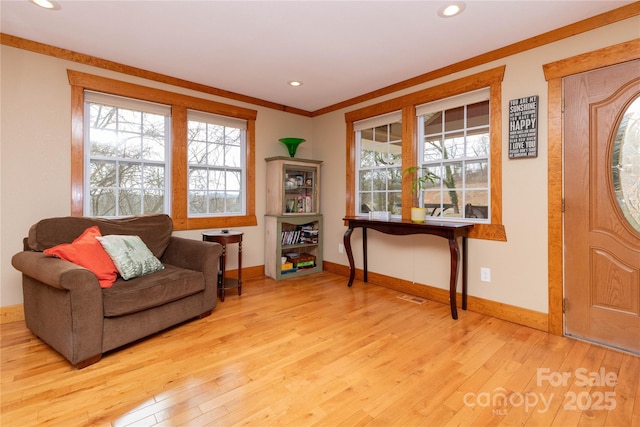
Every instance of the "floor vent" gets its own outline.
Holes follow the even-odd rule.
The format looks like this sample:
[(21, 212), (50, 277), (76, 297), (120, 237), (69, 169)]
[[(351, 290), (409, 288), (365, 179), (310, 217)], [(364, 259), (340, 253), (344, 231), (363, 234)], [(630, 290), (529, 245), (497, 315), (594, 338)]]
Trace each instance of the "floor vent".
[(411, 295), (402, 295), (397, 298), (407, 301), (417, 304), (421, 305), (425, 303), (426, 299), (419, 297)]

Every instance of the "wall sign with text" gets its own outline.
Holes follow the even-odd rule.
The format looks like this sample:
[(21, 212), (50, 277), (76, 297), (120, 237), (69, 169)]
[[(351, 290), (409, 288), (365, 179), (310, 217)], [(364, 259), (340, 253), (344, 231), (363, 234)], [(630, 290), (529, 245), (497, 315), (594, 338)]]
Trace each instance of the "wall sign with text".
[(537, 157), (538, 139), (538, 107), (539, 95), (510, 100), (509, 103), (509, 158), (516, 158)]

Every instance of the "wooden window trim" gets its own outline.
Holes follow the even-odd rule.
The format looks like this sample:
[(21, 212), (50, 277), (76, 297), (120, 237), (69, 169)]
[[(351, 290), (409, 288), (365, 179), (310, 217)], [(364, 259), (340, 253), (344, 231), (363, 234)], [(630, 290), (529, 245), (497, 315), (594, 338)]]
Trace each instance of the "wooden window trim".
[[(84, 90), (90, 90), (169, 105), (172, 110), (172, 168), (171, 175), (172, 193), (171, 214), (175, 230), (253, 226), (257, 225), (255, 210), (255, 121), (258, 113), (253, 110), (139, 85), (102, 77), (67, 69), (68, 78), (71, 88), (71, 216), (84, 216)], [(188, 169), (186, 152), (187, 148), (187, 109), (190, 109), (247, 120), (245, 165), (246, 171), (246, 215), (197, 218), (189, 218), (187, 210), (187, 197)]]
[[(466, 77), (385, 101), (346, 113), (346, 179), (346, 216), (355, 216), (355, 176), (357, 156), (353, 123), (368, 118), (400, 110), (402, 111), (403, 167), (417, 164), (417, 153), (415, 108), (419, 105), (488, 87), (490, 91), (491, 187), (491, 224), (476, 224), (468, 237), (501, 241), (506, 241), (506, 233), (502, 220), (502, 106), (501, 87), (506, 66), (502, 66)], [(402, 213), (403, 219), (409, 219), (412, 200), (409, 188), (411, 184), (409, 175), (403, 178)]]

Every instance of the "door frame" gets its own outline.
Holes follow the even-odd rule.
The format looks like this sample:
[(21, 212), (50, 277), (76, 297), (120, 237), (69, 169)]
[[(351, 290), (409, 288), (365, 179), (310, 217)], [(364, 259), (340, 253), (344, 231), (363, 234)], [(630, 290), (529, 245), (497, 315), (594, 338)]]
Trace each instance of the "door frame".
[(544, 76), (548, 83), (548, 216), (548, 332), (558, 335), (564, 335), (563, 301), (564, 297), (563, 230), (563, 146), (564, 142), (562, 136), (563, 123), (562, 104), (563, 99), (562, 82), (564, 77), (630, 61), (640, 58), (640, 38), (630, 41), (543, 65)]

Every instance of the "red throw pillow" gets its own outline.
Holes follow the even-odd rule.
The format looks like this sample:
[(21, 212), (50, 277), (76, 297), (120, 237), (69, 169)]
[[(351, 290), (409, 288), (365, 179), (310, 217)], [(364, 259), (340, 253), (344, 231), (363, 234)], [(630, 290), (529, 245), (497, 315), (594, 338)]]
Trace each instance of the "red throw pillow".
[(77, 264), (93, 272), (98, 278), (101, 288), (107, 288), (112, 286), (117, 277), (117, 270), (113, 262), (100, 243), (96, 238), (102, 235), (97, 225), (88, 228), (77, 238), (71, 244), (61, 244), (43, 251), (44, 254), (57, 257)]

